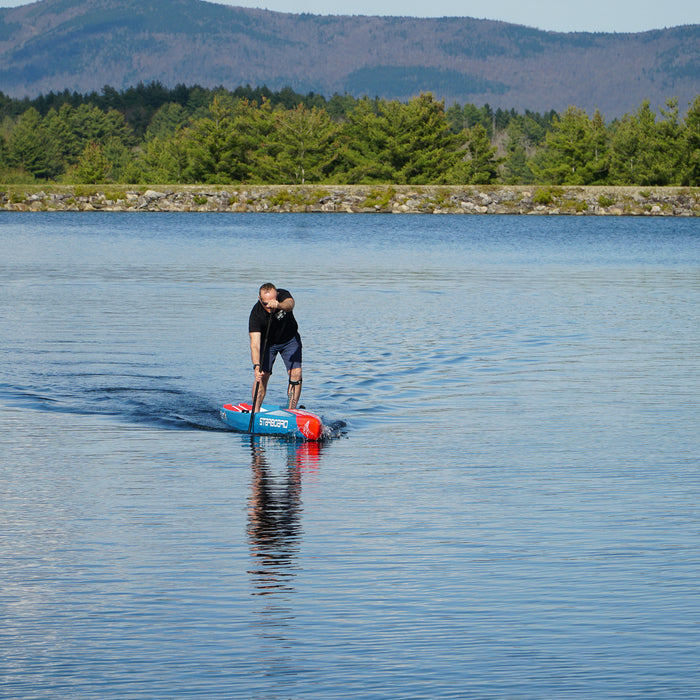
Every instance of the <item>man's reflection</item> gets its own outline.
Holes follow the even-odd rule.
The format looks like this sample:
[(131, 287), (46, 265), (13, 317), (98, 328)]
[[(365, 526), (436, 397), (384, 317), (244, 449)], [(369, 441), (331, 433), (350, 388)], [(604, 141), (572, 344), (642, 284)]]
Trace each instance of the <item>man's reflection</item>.
[(258, 595), (293, 591), (292, 581), (295, 574), (295, 560), (298, 553), (302, 531), (300, 521), (302, 509), (301, 491), (302, 473), (318, 471), (321, 445), (316, 442), (267, 444), (280, 450), (286, 450), (286, 469), (272, 470), (266, 455), (264, 436), (250, 436), (252, 476), (251, 494), (249, 501), (248, 536), (251, 554), (255, 564), (250, 573)]

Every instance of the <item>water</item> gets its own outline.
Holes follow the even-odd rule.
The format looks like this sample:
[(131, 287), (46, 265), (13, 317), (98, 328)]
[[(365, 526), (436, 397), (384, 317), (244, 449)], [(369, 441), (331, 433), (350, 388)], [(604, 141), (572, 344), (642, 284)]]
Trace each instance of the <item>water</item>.
[[(4, 214), (0, 215), (0, 335), (4, 352), (0, 378), (0, 696), (11, 698), (235, 698), (265, 700), (352, 698), (696, 698), (700, 693), (698, 579), (700, 575), (698, 313), (700, 294), (700, 223), (691, 219), (285, 215)], [(249, 397), (251, 380), (246, 320), (260, 283), (270, 280), (293, 291), (305, 346), (304, 404), (341, 429), (319, 446), (256, 438), (225, 430), (217, 417), (220, 403)], [(268, 395), (281, 400), (286, 386), (277, 368)]]

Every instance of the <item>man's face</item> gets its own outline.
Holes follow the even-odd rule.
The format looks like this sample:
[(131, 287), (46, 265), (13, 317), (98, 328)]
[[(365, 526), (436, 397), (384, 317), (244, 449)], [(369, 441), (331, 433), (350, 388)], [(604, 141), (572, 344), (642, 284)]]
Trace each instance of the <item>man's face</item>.
[(277, 296), (276, 290), (268, 290), (270, 291), (261, 292), (259, 296), (260, 301), (267, 313), (271, 313), (271, 309), (269, 308), (269, 304), (272, 300), (276, 300)]

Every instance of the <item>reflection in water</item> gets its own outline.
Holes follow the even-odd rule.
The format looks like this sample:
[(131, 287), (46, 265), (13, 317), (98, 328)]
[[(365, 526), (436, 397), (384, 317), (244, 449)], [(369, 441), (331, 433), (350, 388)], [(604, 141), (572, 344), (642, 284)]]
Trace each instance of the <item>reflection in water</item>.
[(287, 449), (286, 467), (282, 470), (273, 469), (267, 458), (265, 448), (266, 437), (254, 435), (250, 439), (252, 463), (252, 483), (249, 503), (248, 536), (251, 555), (254, 563), (250, 572), (256, 595), (282, 594), (294, 591), (292, 586), (302, 530), (300, 521), (302, 509), (301, 490), (302, 473), (318, 471), (319, 465), (321, 444), (314, 442), (280, 444), (278, 440), (274, 447)]
[[(318, 471), (321, 445), (313, 442), (297, 443), (273, 442), (263, 436), (250, 436), (252, 475), (248, 514), (248, 538), (251, 557), (251, 579), (253, 595), (260, 596), (261, 607), (254, 613), (254, 629), (259, 639), (273, 645), (274, 650), (264, 652), (274, 656), (274, 669), (269, 668), (267, 673), (279, 673), (282, 668), (286, 677), (294, 676), (295, 669), (288, 665), (286, 650), (295, 646), (295, 640), (290, 636), (295, 616), (293, 607), (294, 579), (298, 566), (297, 562), (303, 531), (301, 525), (302, 501), (301, 496), (302, 474)], [(283, 456), (286, 451), (286, 459), (280, 464), (271, 464), (267, 457)]]

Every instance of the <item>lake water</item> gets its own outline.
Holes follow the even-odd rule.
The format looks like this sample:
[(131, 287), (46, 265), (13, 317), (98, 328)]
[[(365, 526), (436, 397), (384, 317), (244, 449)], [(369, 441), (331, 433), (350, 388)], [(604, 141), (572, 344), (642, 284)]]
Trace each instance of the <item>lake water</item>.
[[(198, 214), (5, 214), (0, 215), (0, 661), (0, 696), (10, 698), (196, 698), (276, 700), (487, 698), (696, 698), (700, 696), (700, 380), (699, 376), (700, 220), (648, 218)], [(303, 404), (337, 429), (319, 446), (226, 431), (217, 416), (220, 404), (249, 398), (252, 380), (246, 322), (260, 284), (269, 280), (292, 291), (304, 342)], [(277, 366), (267, 396), (283, 401), (287, 380)]]

